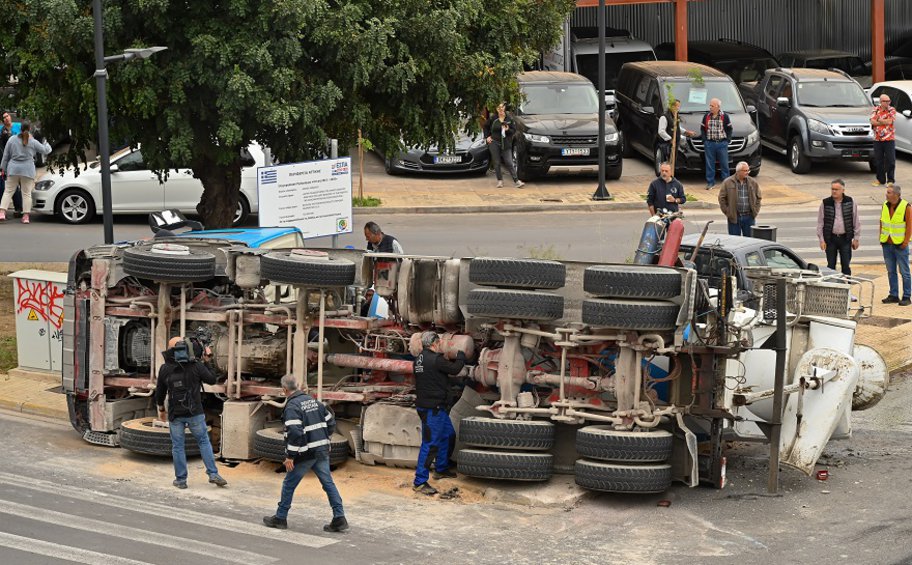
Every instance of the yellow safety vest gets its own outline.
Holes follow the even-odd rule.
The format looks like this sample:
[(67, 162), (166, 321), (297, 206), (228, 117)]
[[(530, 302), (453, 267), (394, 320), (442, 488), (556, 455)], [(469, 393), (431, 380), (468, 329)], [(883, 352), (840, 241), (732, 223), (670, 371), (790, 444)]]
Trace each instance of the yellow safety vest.
[(880, 220), (881, 228), (880, 243), (886, 243), (889, 239), (895, 244), (901, 244), (905, 237), (906, 228), (905, 215), (906, 208), (908, 204), (905, 200), (901, 199), (893, 213), (892, 218), (889, 214), (889, 209), (888, 202), (884, 203)]

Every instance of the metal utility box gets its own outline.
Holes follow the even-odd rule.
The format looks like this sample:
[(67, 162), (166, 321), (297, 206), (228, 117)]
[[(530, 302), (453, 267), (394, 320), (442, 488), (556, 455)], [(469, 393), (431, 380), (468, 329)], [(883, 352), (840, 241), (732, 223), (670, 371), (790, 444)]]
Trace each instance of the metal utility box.
[(256, 457), (254, 450), (254, 443), (257, 431), (264, 428), (268, 410), (260, 401), (232, 401), (224, 402), (222, 414), (221, 443), (220, 456), (227, 459), (251, 459)]
[(63, 332), (64, 296), (68, 274), (64, 273), (36, 270), (22, 270), (9, 275), (14, 281), (14, 307), (19, 368), (46, 371), (60, 371), (61, 367)]

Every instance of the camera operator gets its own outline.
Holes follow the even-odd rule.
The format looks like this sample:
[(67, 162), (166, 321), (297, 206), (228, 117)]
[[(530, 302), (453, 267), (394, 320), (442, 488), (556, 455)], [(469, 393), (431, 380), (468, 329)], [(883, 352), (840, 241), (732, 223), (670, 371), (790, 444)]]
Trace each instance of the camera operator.
[(209, 482), (218, 486), (227, 486), (227, 481), (219, 475), (207, 430), (201, 396), (202, 382), (211, 385), (216, 383), (216, 376), (196, 357), (201, 356), (203, 361), (208, 360), (212, 350), (198, 342), (192, 344), (180, 337), (174, 337), (169, 342), (169, 348), (162, 354), (166, 363), (160, 368), (155, 394), (155, 399), (158, 409), (159, 419), (165, 420), (166, 414), (164, 404), (166, 393), (168, 398), (168, 406), (167, 415), (172, 446), (172, 454), (176, 477), (172, 484), (179, 489), (187, 488), (187, 466), (185, 448), (185, 427), (189, 429), (198, 445), (209, 478)]

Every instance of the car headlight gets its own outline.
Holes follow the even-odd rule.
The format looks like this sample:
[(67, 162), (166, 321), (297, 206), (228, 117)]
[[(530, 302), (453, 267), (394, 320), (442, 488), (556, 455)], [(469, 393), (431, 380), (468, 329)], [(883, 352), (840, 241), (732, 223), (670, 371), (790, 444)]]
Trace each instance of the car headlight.
[(543, 143), (545, 144), (550, 143), (550, 138), (547, 136), (528, 133), (524, 132), (523, 134), (526, 140), (537, 143)]
[(482, 147), (487, 144), (484, 138), (481, 138), (476, 140), (471, 144), (470, 149), (476, 149)]
[(825, 135), (832, 135), (832, 132), (830, 128), (826, 123), (817, 120), (811, 119), (807, 119), (808, 128), (813, 132)]
[(619, 139), (619, 135), (616, 131), (611, 133), (607, 133), (605, 136), (605, 142), (608, 143), (617, 143)]
[(54, 180), (43, 180), (39, 181), (35, 184), (34, 191), (46, 191), (52, 188), (54, 184)]
[(759, 131), (755, 130), (748, 134), (746, 142), (747, 145), (752, 145), (758, 142), (760, 137), (758, 132)]

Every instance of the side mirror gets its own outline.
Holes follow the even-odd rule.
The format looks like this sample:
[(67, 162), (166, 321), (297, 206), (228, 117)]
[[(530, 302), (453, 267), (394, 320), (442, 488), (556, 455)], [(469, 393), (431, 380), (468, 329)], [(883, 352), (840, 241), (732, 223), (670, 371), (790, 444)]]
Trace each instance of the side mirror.
[(777, 100), (777, 105), (781, 107), (788, 107), (790, 106), (790, 102), (789, 98), (785, 97), (778, 97)]
[(640, 108), (641, 113), (648, 114), (654, 114), (655, 112), (654, 108), (651, 106), (644, 106)]
[(912, 118), (912, 110), (904, 110), (900, 113), (907, 118)]
[(756, 106), (750, 104), (746, 106), (747, 111), (749, 114), (753, 114), (757, 112), (757, 110)]
[(116, 164), (111, 164), (109, 168), (109, 169), (111, 173), (115, 173), (119, 171), (119, 166)]
[(872, 103), (875, 106), (879, 105), (879, 97), (873, 97), (873, 96), (871, 97)]
[(808, 263), (807, 265), (807, 269), (811, 271), (819, 273), (821, 271), (820, 270), (819, 266), (813, 263)]

